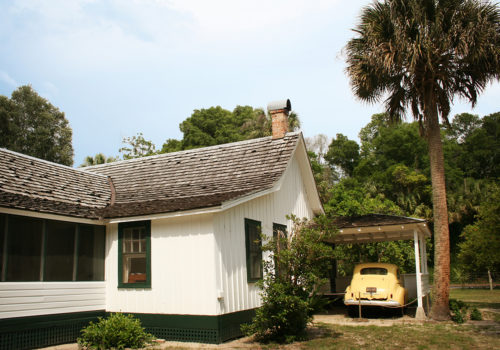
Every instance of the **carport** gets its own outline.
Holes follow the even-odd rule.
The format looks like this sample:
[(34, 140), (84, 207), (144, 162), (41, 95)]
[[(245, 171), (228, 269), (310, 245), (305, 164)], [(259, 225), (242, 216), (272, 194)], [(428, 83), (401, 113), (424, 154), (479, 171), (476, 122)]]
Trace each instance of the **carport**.
[(414, 275), (410, 274), (403, 275), (403, 283), (406, 288), (411, 287), (413, 282), (416, 289), (417, 307), (416, 318), (421, 319), (425, 318), (425, 312), (423, 306), (423, 299), (430, 291), (427, 261), (427, 256), (425, 238), (431, 236), (426, 220), (416, 218), (397, 216), (374, 214), (352, 217), (342, 217), (336, 220), (335, 223), (339, 231), (331, 243), (340, 244), (358, 244), (389, 241), (404, 240), (414, 240), (415, 262), (416, 271)]

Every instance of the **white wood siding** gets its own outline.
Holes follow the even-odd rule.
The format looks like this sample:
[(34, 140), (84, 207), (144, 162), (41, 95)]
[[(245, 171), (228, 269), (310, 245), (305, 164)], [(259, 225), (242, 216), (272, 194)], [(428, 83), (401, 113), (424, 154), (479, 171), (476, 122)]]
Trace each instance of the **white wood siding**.
[(151, 220), (151, 289), (132, 289), (128, 288), (118, 289), (118, 241), (117, 224), (108, 225), (106, 261), (106, 272), (107, 280), (106, 289), (107, 311), (114, 311), (145, 313), (174, 314), (216, 315), (217, 309), (215, 253), (215, 244), (213, 230), (213, 214), (205, 214), (185, 217)]
[(2, 282), (0, 285), (0, 318), (5, 318), (29, 316), (88, 311), (99, 310), (105, 310), (105, 282)]
[(292, 213), (300, 218), (310, 218), (314, 216), (308, 202), (299, 164), (295, 155), (283, 177), (280, 190), (255, 199), (214, 215), (214, 227), (218, 254), (217, 263), (218, 276), (217, 281), (217, 289), (224, 298), (218, 305), (218, 313), (222, 314), (259, 307), (260, 303), (259, 290), (253, 283), (247, 283), (246, 258), (244, 218), (256, 220), (261, 222), (263, 232), (271, 236), (273, 223), (286, 224), (290, 233), (291, 229), (291, 221), (285, 219), (287, 215)]

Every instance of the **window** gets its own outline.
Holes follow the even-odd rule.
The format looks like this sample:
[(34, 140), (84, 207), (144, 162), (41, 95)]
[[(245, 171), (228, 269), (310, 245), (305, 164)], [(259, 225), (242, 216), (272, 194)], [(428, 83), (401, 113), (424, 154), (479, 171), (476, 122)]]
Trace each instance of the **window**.
[(142, 221), (136, 222), (119, 224), (119, 272), (119, 288), (151, 288), (151, 264), (150, 241), (150, 221)]
[(281, 239), (279, 240), (281, 244), (280, 247), (283, 247), (283, 239), (286, 239), (288, 235), (287, 232), (287, 226), (285, 225), (273, 223), (273, 237), (277, 242), (278, 238), (278, 234)]
[(247, 270), (247, 281), (251, 283), (251, 282), (255, 282), (262, 278), (263, 274), (262, 261), (262, 250), (261, 246), (262, 244), (260, 235), (261, 233), (261, 222), (249, 219), (245, 219), (245, 234), (246, 248)]
[[(273, 223), (273, 237), (275, 242), (277, 242), (279, 251), (283, 250), (281, 249), (286, 249), (286, 240), (288, 235), (287, 234), (287, 226), (285, 225)], [(282, 274), (283, 268), (283, 266), (279, 266), (278, 270), (275, 270), (276, 275), (278, 275)], [(275, 256), (274, 260), (274, 264), (275, 268), (278, 266), (278, 262)]]
[(360, 273), (362, 275), (387, 275), (388, 273), (387, 269), (383, 268), (379, 268), (373, 267), (371, 268), (363, 268)]
[[(63, 221), (50, 220), (21, 216), (0, 214), (0, 261), (1, 281), (74, 281), (78, 280), (85, 281), (104, 281), (105, 226), (99, 225), (86, 225)], [(90, 230), (93, 234), (86, 234)]]

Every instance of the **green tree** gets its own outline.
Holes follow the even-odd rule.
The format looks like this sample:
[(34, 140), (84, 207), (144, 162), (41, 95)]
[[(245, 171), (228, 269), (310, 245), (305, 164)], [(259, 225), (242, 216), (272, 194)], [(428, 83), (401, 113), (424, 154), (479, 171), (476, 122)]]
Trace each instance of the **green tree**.
[[(195, 110), (192, 115), (182, 122), (179, 127), (183, 135), (182, 140), (168, 139), (163, 145), (160, 153), (166, 153), (233, 142), (262, 137), (270, 136), (272, 126), (270, 116), (265, 114), (264, 110), (247, 106), (237, 106), (232, 112), (219, 106), (206, 109)], [(300, 121), (296, 112), (291, 112), (289, 118), (289, 130), (294, 131), (300, 128)]]
[(119, 158), (110, 156), (110, 157), (105, 156), (103, 153), (99, 153), (94, 156), (87, 156), (84, 161), (79, 167), (83, 167), (96, 165), (114, 162), (119, 160)]
[(463, 113), (461, 114), (455, 115), (452, 121), (447, 130), (449, 135), (459, 143), (463, 143), (468, 136), (475, 130), (481, 126), (481, 121), (478, 115), (475, 115), (467, 113)]
[(142, 133), (138, 133), (137, 136), (125, 137), (122, 142), (126, 145), (118, 150), (123, 154), (123, 159), (131, 159), (153, 155), (157, 153), (154, 144), (149, 140), (145, 139)]
[(322, 162), (320, 157), (316, 153), (312, 151), (307, 152), (317, 189), (319, 193), (322, 204), (328, 202), (330, 198), (329, 192), (335, 181), (338, 181), (338, 175), (328, 166)]
[(325, 156), (325, 160), (333, 167), (337, 166), (341, 169), (344, 175), (349, 177), (353, 175), (354, 168), (356, 167), (359, 161), (360, 156), (359, 151), (359, 145), (354, 141), (349, 139), (342, 134), (338, 133), (335, 138), (333, 138), (328, 148), (328, 150)]
[(494, 183), (488, 190), (485, 198), (479, 210), (478, 219), (475, 224), (467, 226), (462, 233), (464, 241), (459, 244), (459, 250), (458, 258), (462, 268), (469, 273), (475, 273), (487, 271), (490, 282), (490, 289), (492, 289), (492, 274), (496, 274), (500, 272), (500, 207), (500, 186)]
[(360, 22), (355, 31), (357, 36), (349, 41), (346, 48), (348, 71), (355, 95), (366, 101), (377, 101), (386, 96), (386, 111), (393, 122), (402, 121), (407, 110), (411, 108), (414, 118), (420, 122), (422, 132), (428, 142), (433, 193), (435, 253), (435, 282), (433, 286), (434, 302), (431, 311), (431, 317), (438, 320), (449, 319), (449, 302), (450, 254), (443, 151), (440, 131), (439, 116), (446, 124), (454, 95), (459, 95), (475, 105), (478, 95), (490, 81), (500, 76), (500, 12), (498, 6), (487, 2), (468, 0), (449, 0), (445, 1), (431, 0), (389, 0), (382, 2), (376, 2), (363, 9)]
[(463, 141), (460, 145), (460, 154), (457, 155), (459, 164), (466, 177), (483, 178), (489, 178), (494, 179), (500, 177), (500, 112), (484, 116), (480, 121), (480, 127), (470, 128), (467, 134), (463, 137)]
[(214, 145), (238, 141), (242, 140), (242, 136), (239, 132), (238, 126), (233, 119), (233, 113), (218, 106), (207, 109), (195, 110), (192, 115), (180, 124), (180, 129), (184, 136), (182, 141), (183, 149), (188, 149)]
[(46, 160), (70, 166), (73, 164), (72, 131), (64, 114), (47, 100), (43, 98), (29, 85), (24, 85), (13, 91), (10, 99), (4, 96), (0, 96), (0, 146), (15, 151)]

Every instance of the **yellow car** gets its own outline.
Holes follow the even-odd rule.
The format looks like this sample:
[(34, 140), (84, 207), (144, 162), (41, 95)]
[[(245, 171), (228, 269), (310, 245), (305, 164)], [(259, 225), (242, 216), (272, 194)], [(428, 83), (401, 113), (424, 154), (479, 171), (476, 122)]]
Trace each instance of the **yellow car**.
[[(346, 289), (344, 299), (344, 304), (348, 306), (357, 306), (360, 304), (363, 306), (380, 306), (401, 307), (406, 304), (407, 290), (401, 286), (399, 279), (399, 270), (397, 266), (393, 264), (383, 263), (363, 263), (355, 266), (353, 276), (351, 283)], [(355, 310), (349, 310), (350, 313)]]

